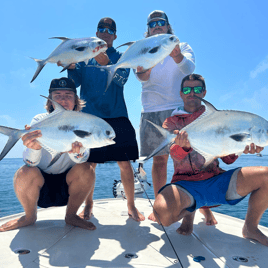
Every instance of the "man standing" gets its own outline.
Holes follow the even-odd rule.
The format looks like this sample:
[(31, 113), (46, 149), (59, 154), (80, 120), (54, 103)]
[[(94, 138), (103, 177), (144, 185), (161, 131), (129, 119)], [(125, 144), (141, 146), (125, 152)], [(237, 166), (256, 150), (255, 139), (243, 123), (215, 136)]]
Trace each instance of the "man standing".
[[(162, 136), (155, 127), (145, 121), (149, 120), (157, 125), (161, 126), (166, 118), (170, 116), (174, 109), (183, 104), (178, 92), (183, 78), (194, 71), (195, 67), (195, 57), (192, 48), (186, 43), (181, 43), (175, 47), (170, 56), (166, 57), (163, 63), (159, 63), (154, 67), (148, 71), (144, 72), (141, 67), (137, 67), (137, 77), (142, 83), (142, 96), (141, 94), (143, 108), (141, 116), (140, 129), (140, 142), (141, 148), (140, 153), (140, 157), (144, 157), (150, 155), (160, 144), (162, 140)], [(160, 188), (166, 184), (167, 178), (167, 165), (169, 154), (168, 149), (164, 149), (155, 156), (153, 158), (152, 175), (155, 198)], [(163, 11), (155, 10), (148, 15), (147, 24), (148, 29), (145, 36), (147, 37), (159, 34), (174, 34), (167, 16)], [(148, 218), (155, 221), (155, 217), (152, 213)]]
[[(181, 234), (187, 235), (191, 233), (193, 229), (193, 222), (195, 210), (207, 204), (212, 205), (225, 204), (234, 205), (238, 203), (250, 193), (249, 204), (244, 226), (242, 232), (244, 237), (256, 240), (264, 245), (268, 246), (268, 238), (257, 228), (262, 215), (268, 207), (268, 167), (246, 167), (225, 171), (219, 168), (219, 161), (215, 160), (205, 168), (202, 168), (205, 158), (196, 151), (192, 149), (187, 137), (187, 133), (179, 130), (192, 122), (200, 116), (205, 110), (200, 100), (194, 96), (202, 98), (206, 95), (206, 89), (204, 80), (202, 76), (195, 74), (184, 77), (182, 82), (180, 94), (185, 105), (172, 116), (165, 120), (163, 127), (171, 131), (176, 130), (175, 144), (171, 146), (170, 153), (174, 161), (174, 165), (175, 171), (171, 183), (163, 187), (159, 192), (154, 205), (154, 213), (157, 213), (161, 222), (164, 226), (168, 226), (174, 222), (183, 218), (182, 224), (177, 231)], [(258, 153), (264, 149), (253, 144), (245, 148), (244, 153)], [(234, 155), (229, 155), (221, 158), (227, 164), (233, 163), (239, 156)]]
[[(83, 62), (77, 64), (68, 69), (68, 76), (75, 81), (76, 87), (81, 86), (81, 98), (85, 99), (87, 103), (83, 111), (97, 116), (105, 120), (112, 126), (116, 133), (115, 144), (104, 148), (92, 149), (88, 162), (91, 162), (95, 170), (97, 163), (104, 163), (108, 161), (117, 161), (120, 169), (122, 182), (126, 193), (128, 210), (129, 215), (136, 221), (144, 220), (144, 216), (136, 209), (134, 202), (134, 177), (130, 161), (138, 159), (138, 148), (135, 131), (129, 119), (123, 93), (124, 87), (129, 75), (130, 69), (118, 69), (115, 74), (111, 83), (107, 91), (105, 91), (107, 83), (107, 73), (98, 66), (113, 65), (118, 61), (122, 54), (114, 49), (113, 42), (117, 38), (116, 31), (116, 22), (112, 19), (107, 17), (101, 19), (98, 24), (97, 29), (96, 36), (103, 40), (107, 43), (108, 48), (105, 53), (101, 53), (93, 59), (90, 60), (87, 65)], [(93, 191), (86, 200), (86, 205), (84, 211), (80, 216), (86, 219), (90, 218), (92, 212), (93, 200)]]
[[(26, 134), (22, 138), (23, 144), (27, 147), (23, 154), (23, 159), (26, 165), (22, 166), (15, 174), (14, 181), (14, 186), (16, 194), (24, 209), (25, 215), (18, 219), (12, 220), (1, 226), (0, 231), (7, 231), (34, 224), (37, 219), (37, 205), (43, 208), (55, 206), (63, 206), (67, 205), (66, 215), (65, 219), (66, 223), (75, 226), (85, 229), (92, 230), (96, 228), (94, 224), (85, 220), (80, 218), (76, 213), (89, 192), (93, 191), (95, 178), (94, 175), (94, 170), (91, 165), (87, 161), (89, 154), (89, 150), (84, 150), (82, 144), (78, 142), (72, 143), (72, 150), (61, 154), (60, 158), (53, 164), (49, 166), (53, 156), (44, 148), (43, 148), (36, 139), (42, 136), (40, 129)], [(52, 79), (49, 91), (49, 98), (60, 104), (67, 110), (80, 111), (85, 103), (77, 97), (75, 85), (73, 81), (67, 78)], [(33, 118), (32, 123), (40, 120), (45, 117), (50, 113), (54, 111), (54, 107), (49, 99), (46, 106), (48, 113), (40, 114)], [(27, 125), (26, 129), (31, 129)]]

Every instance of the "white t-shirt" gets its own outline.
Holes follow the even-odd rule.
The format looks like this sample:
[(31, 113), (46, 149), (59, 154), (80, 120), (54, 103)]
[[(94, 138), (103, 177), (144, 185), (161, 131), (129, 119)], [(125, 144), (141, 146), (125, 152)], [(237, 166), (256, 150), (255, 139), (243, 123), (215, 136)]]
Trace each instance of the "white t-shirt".
[(183, 102), (180, 96), (180, 88), (182, 79), (193, 72), (195, 68), (195, 57), (192, 48), (186, 43), (180, 43), (181, 52), (184, 56), (183, 60), (178, 64), (174, 61), (172, 57), (168, 56), (164, 59), (163, 63), (158, 63), (152, 70), (148, 81), (142, 81), (142, 91), (141, 98), (143, 107), (142, 112), (154, 112), (167, 110), (174, 109), (179, 106), (183, 106)]

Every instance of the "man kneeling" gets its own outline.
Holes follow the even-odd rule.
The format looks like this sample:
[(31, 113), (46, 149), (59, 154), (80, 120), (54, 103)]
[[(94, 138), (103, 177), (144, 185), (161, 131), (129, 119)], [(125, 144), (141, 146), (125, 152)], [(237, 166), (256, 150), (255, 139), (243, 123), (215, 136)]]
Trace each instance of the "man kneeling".
[[(65, 220), (67, 224), (90, 230), (96, 229), (95, 225), (77, 216), (77, 212), (80, 206), (90, 192), (94, 190), (95, 175), (90, 163), (86, 162), (89, 156), (89, 149), (84, 149), (81, 143), (75, 141), (72, 145), (72, 150), (61, 154), (60, 158), (53, 164), (49, 166), (52, 156), (46, 149), (42, 147), (36, 139), (42, 136), (41, 130), (37, 130), (26, 134), (22, 137), (23, 144), (27, 147), (23, 154), (23, 159), (26, 164), (19, 169), (15, 174), (14, 181), (14, 186), (16, 194), (24, 209), (25, 215), (18, 219), (12, 220), (6, 223), (0, 227), (0, 231), (7, 231), (34, 224), (37, 219), (37, 205), (43, 208), (55, 206), (63, 206), (67, 205), (66, 215)], [(68, 78), (52, 79), (49, 91), (49, 98), (60, 104), (67, 110), (80, 111), (84, 105), (84, 101), (79, 99), (74, 82)], [(46, 105), (46, 110), (50, 113), (54, 111), (53, 105), (49, 99)], [(33, 118), (32, 123), (45, 117), (47, 113), (37, 115)], [(27, 125), (25, 129), (31, 129)]]
[[(192, 149), (185, 131), (178, 132), (183, 126), (189, 124), (203, 113), (205, 109), (200, 99), (194, 97), (197, 96), (203, 99), (206, 93), (205, 83), (203, 77), (195, 74), (191, 74), (183, 79), (180, 94), (184, 102), (184, 107), (181, 107), (184, 113), (179, 113), (170, 117), (163, 123), (163, 127), (174, 132), (177, 136), (175, 139), (175, 144), (170, 147), (170, 154), (174, 162), (175, 171), (171, 183), (163, 187), (159, 192), (154, 204), (154, 213), (159, 222), (166, 226), (183, 219), (182, 225), (177, 231), (181, 234), (190, 234), (193, 229), (193, 223), (195, 210), (206, 205), (213, 206), (211, 205), (226, 204), (235, 205), (250, 193), (249, 204), (244, 226), (242, 232), (244, 237), (256, 240), (262, 244), (268, 246), (268, 239), (258, 228), (259, 222), (263, 214), (268, 207), (268, 167), (246, 167), (225, 171), (219, 168), (219, 163), (216, 159), (204, 169), (198, 170), (204, 163), (204, 159), (199, 153)], [(258, 153), (264, 149), (253, 144), (245, 148), (244, 153)], [(230, 155), (221, 159), (227, 164), (233, 163), (238, 157), (234, 155)], [(189, 117), (180, 116), (186, 112), (189, 113)]]

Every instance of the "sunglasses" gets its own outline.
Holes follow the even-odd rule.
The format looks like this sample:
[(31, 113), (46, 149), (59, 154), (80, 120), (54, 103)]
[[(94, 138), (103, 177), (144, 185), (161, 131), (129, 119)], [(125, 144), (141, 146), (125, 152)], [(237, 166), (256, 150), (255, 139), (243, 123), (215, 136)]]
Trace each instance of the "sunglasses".
[(115, 31), (108, 28), (98, 28), (98, 31), (101, 33), (105, 33), (107, 30), (108, 34), (112, 35), (115, 34)]
[(161, 26), (165, 26), (166, 22), (167, 21), (161, 20), (157, 20), (159, 21), (153, 21), (148, 24), (149, 27), (152, 28), (156, 27), (157, 25), (163, 27)]
[(204, 87), (200, 86), (195, 86), (197, 87), (183, 87), (181, 91), (182, 91), (182, 93), (186, 95), (189, 94), (190, 94), (191, 90), (192, 91), (193, 89), (194, 93), (199, 94), (203, 92), (204, 91)]

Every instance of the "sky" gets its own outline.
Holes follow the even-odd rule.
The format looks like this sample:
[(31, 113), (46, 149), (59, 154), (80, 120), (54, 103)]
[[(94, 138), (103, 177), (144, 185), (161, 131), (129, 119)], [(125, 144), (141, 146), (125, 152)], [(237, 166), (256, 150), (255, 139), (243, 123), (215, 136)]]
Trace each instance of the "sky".
[[(268, 37), (267, 33), (268, 19), (267, 13), (268, 5), (267, 0), (227, 0), (223, 1), (211, 0), (204, 1), (200, 0), (184, 1), (179, 0), (151, 1), (138, 0), (132, 1), (94, 1), (86, 0), (74, 1), (64, 0), (14, 1), (10, 0), (2, 2), (0, 12), (1, 32), (0, 53), (1, 57), (0, 74), (0, 125), (21, 129), (37, 114), (45, 112), (44, 107), (46, 100), (39, 95), (47, 96), (50, 83), (52, 79), (66, 76), (67, 72), (60, 73), (61, 69), (54, 64), (47, 64), (33, 83), (30, 82), (35, 72), (37, 65), (30, 57), (45, 59), (62, 41), (49, 37), (62, 36), (70, 38), (90, 37), (95, 36), (98, 22), (102, 17), (112, 17), (117, 23), (117, 38), (114, 43), (115, 47), (127, 42), (143, 39), (146, 29), (147, 16), (154, 10), (163, 10), (167, 15), (174, 32), (181, 42), (187, 42), (192, 48), (195, 54), (196, 62), (195, 73), (201, 74), (205, 79), (207, 87), (206, 99), (214, 105), (218, 110), (240, 110), (257, 114), (268, 120), (267, 106), (268, 102)], [(129, 116), (138, 136), (141, 108), (141, 85), (132, 72), (124, 89)], [(22, 157), (23, 145), (20, 140), (8, 154), (7, 158)], [(0, 151), (4, 146), (7, 140), (6, 136), (0, 135)], [(268, 146), (262, 153), (268, 154)], [(126, 47), (118, 49), (123, 52)]]

